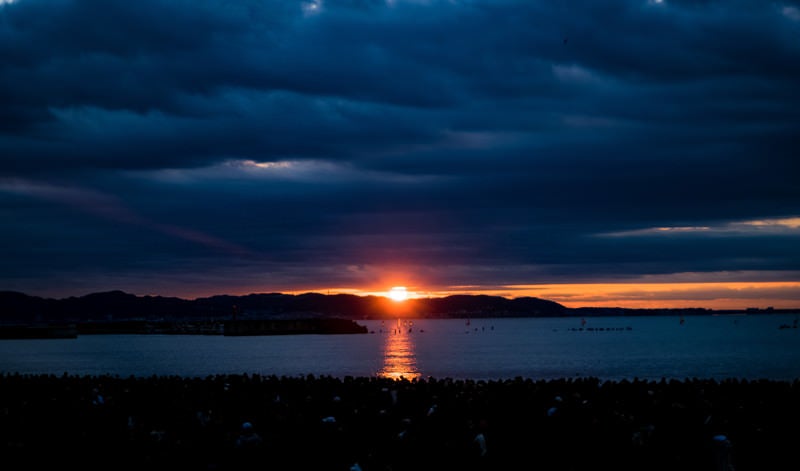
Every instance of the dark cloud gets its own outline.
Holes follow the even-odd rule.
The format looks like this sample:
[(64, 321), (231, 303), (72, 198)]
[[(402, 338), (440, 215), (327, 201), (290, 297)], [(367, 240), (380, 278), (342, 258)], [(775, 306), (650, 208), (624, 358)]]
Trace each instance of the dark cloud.
[[(622, 2), (456, 1), (121, 1), (19, 0), (0, 3), (0, 209), (3, 220), (0, 279), (6, 289), (59, 293), (115, 287), (161, 294), (361, 286), (391, 278), (392, 269), (431, 286), (504, 286), (554, 282), (620, 280), (705, 273), (711, 281), (728, 273), (749, 273), (753, 280), (790, 279), (800, 274), (800, 187), (797, 183), (800, 122), (800, 7), (796, 2), (636, 0)], [(668, 235), (649, 228), (707, 228)], [(732, 224), (756, 221), (790, 221), (759, 226)]]

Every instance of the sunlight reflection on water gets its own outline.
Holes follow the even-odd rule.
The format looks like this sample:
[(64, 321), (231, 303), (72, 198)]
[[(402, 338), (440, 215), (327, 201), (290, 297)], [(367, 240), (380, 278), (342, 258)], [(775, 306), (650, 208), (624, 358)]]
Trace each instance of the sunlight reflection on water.
[(356, 376), (417, 379), (424, 378), (506, 379), (519, 377), (544, 379), (591, 376), (603, 379), (729, 378), (793, 380), (800, 377), (800, 328), (791, 328), (799, 313), (737, 316), (687, 316), (682, 324), (676, 316), (590, 317), (584, 327), (577, 318), (517, 318), (473, 319), (467, 329), (464, 319), (361, 320), (371, 333), (364, 335), (298, 335), (276, 336), (171, 335), (110, 334), (81, 335), (74, 339), (8, 339), (0, 341), (0, 372), (63, 374), (168, 375), (199, 376), (250, 373), (284, 376), (308, 375)]
[(411, 333), (414, 328), (412, 321), (407, 320), (402, 322), (398, 319), (396, 323), (387, 327), (382, 325), (380, 332), (384, 335), (383, 354), (383, 365), (377, 375), (381, 377), (393, 379), (405, 379), (412, 380), (421, 376), (421, 374), (417, 366), (417, 361), (414, 341)]

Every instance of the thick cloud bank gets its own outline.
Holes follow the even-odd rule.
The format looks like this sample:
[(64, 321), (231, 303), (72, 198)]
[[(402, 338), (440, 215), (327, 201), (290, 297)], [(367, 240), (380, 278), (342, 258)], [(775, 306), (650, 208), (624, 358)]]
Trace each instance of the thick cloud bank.
[[(800, 281), (800, 3), (756, 0), (696, 1), (414, 1), (32, 0), (0, 1), (0, 237), (0, 288), (59, 295), (113, 288), (168, 295), (331, 288), (371, 288), (395, 281), (435, 291), (557, 283), (613, 281)], [(795, 289), (771, 295), (800, 301)]]

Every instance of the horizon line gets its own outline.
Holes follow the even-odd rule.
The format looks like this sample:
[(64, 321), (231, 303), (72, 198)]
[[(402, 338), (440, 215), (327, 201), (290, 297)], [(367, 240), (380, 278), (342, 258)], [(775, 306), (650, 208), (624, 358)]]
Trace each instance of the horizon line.
[[(465, 292), (445, 292), (438, 295), (432, 295), (429, 291), (422, 295), (415, 292), (409, 292), (409, 297), (404, 302), (410, 302), (428, 299), (444, 299), (457, 296), (476, 297), (491, 297), (509, 300), (520, 299), (536, 299), (557, 304), (569, 310), (586, 309), (652, 310), (686, 310), (759, 312), (782, 311), (800, 311), (800, 306), (775, 307), (771, 305), (764, 307), (757, 306), (737, 307), (707, 307), (698, 305), (692, 306), (670, 306), (666, 305), (658, 306), (636, 306), (588, 304), (577, 306), (570, 306), (552, 299), (533, 295), (509, 296), (500, 294)], [(16, 290), (0, 290), (0, 293), (14, 293), (42, 299), (59, 301), (85, 297), (98, 294), (119, 293), (134, 296), (138, 298), (172, 298), (187, 301), (195, 301), (225, 296), (240, 297), (267, 295), (302, 296), (307, 295), (334, 296), (346, 295), (361, 298), (373, 297), (393, 301), (386, 293), (378, 292), (352, 292), (356, 290), (299, 290), (277, 291), (254, 291), (242, 294), (234, 294), (222, 292), (216, 294), (188, 297), (177, 295), (149, 294), (139, 294), (121, 289), (110, 289), (106, 290), (92, 291), (82, 295), (72, 295), (60, 297), (49, 297)]]

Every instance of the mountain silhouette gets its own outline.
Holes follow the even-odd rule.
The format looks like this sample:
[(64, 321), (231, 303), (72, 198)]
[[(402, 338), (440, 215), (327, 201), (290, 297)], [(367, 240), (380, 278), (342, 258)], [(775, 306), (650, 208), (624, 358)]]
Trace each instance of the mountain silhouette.
[(408, 318), (497, 318), (520, 317), (574, 317), (579, 318), (613, 316), (727, 314), (797, 312), (797, 310), (764, 309), (730, 310), (714, 310), (703, 308), (687, 308), (637, 309), (613, 307), (591, 307), (569, 308), (553, 301), (532, 297), (509, 298), (486, 295), (454, 295), (443, 297), (416, 298), (397, 303), (386, 297), (345, 294), (328, 295), (311, 292), (297, 295), (278, 293), (256, 293), (244, 295), (218, 295), (190, 300), (175, 297), (153, 296), (140, 296), (117, 290), (60, 299), (44, 298), (14, 291), (0, 291), (0, 324), (69, 323), (129, 321), (221, 321), (233, 319), (286, 319), (337, 318), (354, 320)]
[(263, 319), (336, 317), (350, 319), (382, 319), (400, 316), (421, 318), (538, 317), (567, 315), (570, 310), (556, 302), (532, 297), (510, 299), (498, 296), (476, 295), (454, 295), (445, 297), (409, 299), (402, 303), (396, 303), (384, 297), (343, 294), (328, 295), (317, 293), (296, 294), (266, 293), (242, 295), (218, 295), (190, 300), (173, 297), (140, 296), (116, 290), (60, 299), (43, 298), (12, 291), (0, 292), (0, 323), (71, 322), (166, 319), (171, 320), (220, 320), (234, 317)]

